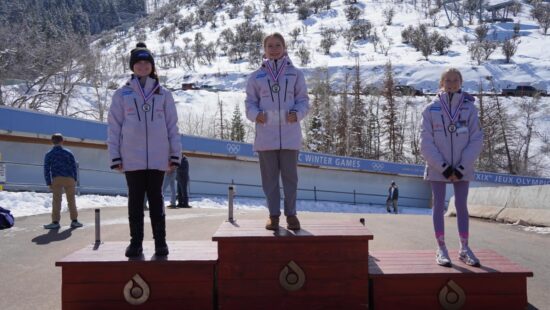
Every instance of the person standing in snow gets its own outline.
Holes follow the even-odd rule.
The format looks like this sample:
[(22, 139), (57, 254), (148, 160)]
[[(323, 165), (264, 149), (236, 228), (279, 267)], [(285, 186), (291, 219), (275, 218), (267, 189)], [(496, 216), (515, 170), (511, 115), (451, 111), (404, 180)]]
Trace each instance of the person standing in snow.
[(472, 266), (480, 266), (479, 260), (474, 254), (468, 245), (469, 233), (469, 218), (467, 202), (469, 183), (474, 177), (474, 164), (482, 150), (483, 134), (478, 117), (478, 111), (474, 104), (475, 99), (469, 94), (461, 90), (463, 80), (460, 71), (451, 67), (442, 73), (440, 80), (440, 86), (441, 90), (433, 102), (426, 107), (422, 114), (421, 141), (421, 152), (426, 162), (424, 179), (430, 181), (433, 194), (433, 223), (438, 249), (436, 253), (436, 263), (451, 268), (451, 261), (445, 244), (444, 221), (446, 184), (451, 183), (454, 189), (457, 218), (460, 241), (460, 250), (457, 257), (465, 263)]
[(51, 141), (54, 146), (45, 156), (44, 161), (44, 176), (47, 185), (52, 192), (52, 223), (43, 226), (46, 229), (60, 229), (60, 214), (63, 190), (65, 192), (71, 220), (71, 228), (78, 228), (84, 226), (77, 220), (78, 216), (75, 199), (77, 176), (77, 164), (74, 156), (71, 151), (63, 147), (64, 138), (61, 133), (52, 134)]
[(176, 108), (172, 94), (165, 88), (160, 86), (152, 53), (141, 41), (130, 53), (130, 68), (133, 72), (128, 82), (114, 93), (108, 116), (108, 138), (107, 142), (111, 161), (111, 168), (123, 172), (126, 178), (128, 189), (128, 205), (131, 242), (124, 253), (128, 257), (140, 256), (142, 252), (144, 217), (144, 210), (143, 203), (146, 194), (149, 202), (149, 211), (155, 244), (155, 256), (165, 256), (170, 254), (166, 241), (165, 211), (162, 190), (163, 179), (166, 171), (174, 171), (179, 164), (181, 151), (181, 144), (177, 126), (178, 120)]
[(398, 212), (398, 204), (399, 190), (395, 182), (393, 181), (392, 181), (388, 190), (388, 195), (386, 203), (387, 211), (389, 213), (391, 213), (390, 205), (391, 206), (393, 207), (393, 211), (396, 215)]
[(261, 67), (249, 75), (246, 90), (246, 115), (249, 120), (256, 123), (255, 131), (254, 151), (258, 151), (263, 190), (265, 194), (269, 211), (269, 218), (265, 227), (269, 230), (275, 230), (279, 229), (280, 205), (279, 176), (281, 177), (284, 191), (284, 212), (287, 222), (287, 228), (293, 230), (300, 230), (300, 224), (296, 212), (296, 199), (298, 179), (297, 169), (298, 153), (302, 143), (302, 133), (300, 123), (309, 112), (309, 99), (304, 74), (292, 64), (286, 52), (285, 38), (279, 33), (273, 33), (264, 38), (263, 43), (265, 59)]

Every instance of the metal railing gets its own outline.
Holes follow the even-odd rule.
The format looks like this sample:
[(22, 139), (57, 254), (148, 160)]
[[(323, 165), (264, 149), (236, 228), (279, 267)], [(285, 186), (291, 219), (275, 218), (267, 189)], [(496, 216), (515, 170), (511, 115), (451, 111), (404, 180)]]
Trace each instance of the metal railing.
[[(387, 194), (361, 192), (354, 189), (350, 191), (343, 191), (324, 189), (313, 186), (313, 188), (298, 188), (298, 193), (310, 193), (311, 199), (304, 195), (299, 200), (307, 201), (324, 202), (345, 203), (355, 205), (384, 205)], [(236, 192), (235, 197), (250, 198), (265, 198), (261, 185), (235, 182), (233, 179), (229, 182), (223, 182), (211, 180), (190, 179), (188, 185), (189, 193), (189, 197), (220, 196), (226, 196), (227, 185), (233, 185), (238, 188), (245, 187), (256, 189), (258, 194), (244, 194)], [(77, 165), (77, 173), (78, 177), (77, 186), (77, 194), (85, 193), (92, 194), (121, 195), (127, 195), (127, 190), (126, 186), (119, 187), (83, 186), (80, 179), (83, 172), (102, 173), (110, 175), (121, 175), (117, 171), (86, 168), (82, 168)], [(42, 192), (48, 192), (48, 187), (43, 183), (7, 182), (4, 188), (14, 190), (30, 190)], [(219, 185), (220, 189), (219, 193), (193, 191), (193, 184)], [(424, 201), (427, 208), (430, 206), (430, 199), (399, 195), (400, 206), (405, 207), (413, 207), (405, 202), (408, 200)], [(43, 169), (43, 164), (31, 163), (25, 163), (9, 161), (3, 161), (2, 163), (13, 165), (28, 166)], [(332, 199), (325, 196), (330, 196), (349, 197), (349, 199)], [(282, 186), (279, 191), (283, 191)], [(332, 195), (322, 195), (324, 194), (334, 194)]]

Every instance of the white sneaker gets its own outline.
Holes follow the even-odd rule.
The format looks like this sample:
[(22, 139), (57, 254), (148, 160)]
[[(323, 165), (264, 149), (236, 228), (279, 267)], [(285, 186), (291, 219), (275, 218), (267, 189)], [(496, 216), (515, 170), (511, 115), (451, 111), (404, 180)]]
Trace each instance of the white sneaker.
[(478, 258), (477, 258), (469, 247), (465, 247), (459, 251), (459, 260), (470, 266), (478, 267), (480, 266), (480, 262)]
[(443, 249), (439, 248), (436, 252), (436, 263), (441, 266), (447, 267), (451, 267), (452, 266), (451, 262), (447, 249)]

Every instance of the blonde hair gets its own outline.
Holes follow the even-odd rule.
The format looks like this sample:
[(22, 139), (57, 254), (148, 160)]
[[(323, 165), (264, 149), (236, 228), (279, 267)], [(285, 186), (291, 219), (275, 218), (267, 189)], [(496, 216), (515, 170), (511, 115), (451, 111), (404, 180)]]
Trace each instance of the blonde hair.
[(264, 49), (265, 49), (267, 41), (272, 38), (274, 38), (278, 39), (283, 43), (283, 47), (287, 48), (286, 47), (286, 45), (285, 40), (282, 34), (278, 33), (279, 32), (274, 32), (264, 37), (263, 41), (263, 45)]
[(443, 89), (443, 85), (445, 77), (449, 74), (454, 74), (458, 75), (461, 85), (463, 82), (463, 80), (461, 72), (457, 69), (452, 67), (447, 69), (441, 74), (439, 85), (440, 89)]

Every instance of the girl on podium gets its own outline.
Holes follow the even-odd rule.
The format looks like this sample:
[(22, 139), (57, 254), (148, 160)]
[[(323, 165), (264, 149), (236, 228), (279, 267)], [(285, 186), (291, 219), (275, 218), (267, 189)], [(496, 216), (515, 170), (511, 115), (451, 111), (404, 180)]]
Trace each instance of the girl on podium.
[(460, 72), (456, 69), (450, 68), (443, 72), (440, 79), (440, 91), (433, 102), (426, 107), (422, 114), (421, 143), (421, 152), (426, 162), (424, 179), (430, 181), (433, 194), (433, 221), (435, 236), (438, 246), (436, 253), (436, 263), (443, 266), (451, 267), (451, 260), (445, 242), (444, 220), (446, 185), (451, 182), (454, 189), (460, 246), (458, 258), (467, 265), (480, 266), (479, 260), (468, 245), (469, 233), (469, 217), (467, 203), (469, 184), (474, 178), (474, 164), (481, 152), (483, 140), (483, 134), (478, 117), (478, 111), (474, 103), (475, 99), (469, 94), (461, 90), (463, 80)]
[(142, 243), (144, 235), (144, 209), (143, 205), (145, 194), (149, 202), (149, 211), (155, 246), (155, 256), (166, 256), (169, 252), (166, 242), (165, 213), (162, 188), (165, 171), (174, 171), (180, 162), (181, 144), (177, 125), (178, 119), (175, 104), (170, 91), (160, 86), (152, 54), (144, 43), (140, 43), (130, 52), (130, 68), (133, 72), (128, 82), (114, 93), (108, 116), (108, 146), (111, 162), (111, 168), (125, 173), (128, 190), (128, 210), (131, 241), (125, 252), (126, 257), (142, 256)]
[(246, 115), (249, 120), (256, 123), (255, 127), (256, 133), (253, 150), (258, 152), (262, 182), (262, 187), (265, 194), (269, 211), (269, 218), (265, 227), (269, 230), (275, 230), (279, 229), (280, 205), (279, 176), (282, 180), (284, 193), (284, 212), (287, 222), (287, 228), (293, 230), (300, 230), (300, 225), (296, 211), (296, 201), (298, 178), (297, 171), (298, 153), (302, 143), (302, 132), (300, 124), (309, 111), (309, 99), (304, 74), (292, 64), (286, 52), (285, 40), (280, 33), (273, 33), (264, 38), (263, 42), (264, 52), (264, 60), (260, 68), (255, 71), (249, 76), (246, 89)]

